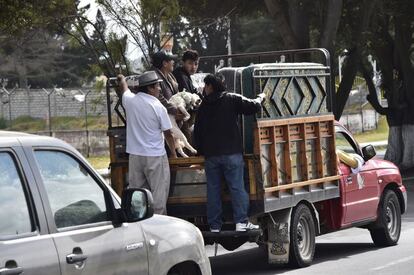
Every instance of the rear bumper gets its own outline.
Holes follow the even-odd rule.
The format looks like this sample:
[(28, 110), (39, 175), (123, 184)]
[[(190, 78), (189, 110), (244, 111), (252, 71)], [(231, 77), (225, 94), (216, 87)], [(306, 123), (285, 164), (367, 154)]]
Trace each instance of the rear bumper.
[(399, 188), (403, 196), (404, 202), (404, 211), (401, 213), (405, 213), (407, 210), (408, 200), (407, 191), (406, 189), (402, 184)]

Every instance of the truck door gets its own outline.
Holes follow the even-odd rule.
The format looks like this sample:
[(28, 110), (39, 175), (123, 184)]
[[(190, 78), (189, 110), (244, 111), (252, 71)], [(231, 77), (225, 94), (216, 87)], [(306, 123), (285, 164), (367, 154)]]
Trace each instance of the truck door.
[(138, 223), (123, 224), (115, 228), (108, 214), (108, 197), (113, 200), (112, 196), (96, 176), (75, 156), (67, 152), (52, 150), (34, 150), (34, 157), (37, 163), (40, 181), (44, 189), (40, 192), (44, 193), (43, 199), (46, 206), (51, 230), (55, 232), (53, 236), (57, 248), (62, 275), (81, 274), (148, 274), (148, 268), (147, 249), (142, 229)]
[[(370, 169), (370, 162), (368, 161), (363, 164), (359, 172), (353, 173), (349, 167), (342, 163), (340, 165), (342, 176), (344, 196), (343, 200), (345, 208), (345, 214), (344, 223), (347, 224), (358, 222), (375, 217), (379, 198), (377, 178), (374, 170)], [(359, 148), (349, 134), (344, 131), (340, 131), (336, 130), (336, 147), (341, 150), (349, 154), (357, 154), (361, 156)]]
[[(17, 152), (13, 150), (0, 150), (0, 274), (40, 274), (51, 275), (60, 274), (57, 252), (52, 238), (48, 233), (47, 227), (40, 199), (36, 189), (33, 177), (27, 164), (24, 159), (19, 158)], [(20, 148), (21, 153), (21, 157), (24, 158), (23, 152)], [(26, 167), (29, 169), (22, 169)]]

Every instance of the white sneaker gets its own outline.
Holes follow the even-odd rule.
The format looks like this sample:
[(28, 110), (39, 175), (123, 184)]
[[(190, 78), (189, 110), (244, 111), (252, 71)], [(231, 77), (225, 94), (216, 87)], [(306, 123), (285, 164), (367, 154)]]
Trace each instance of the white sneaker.
[(250, 230), (256, 230), (260, 228), (259, 225), (256, 225), (249, 222), (245, 222), (247, 223), (237, 223), (236, 226), (236, 231), (239, 232), (244, 232)]
[(214, 229), (210, 228), (210, 232), (215, 233), (220, 233), (220, 229)]

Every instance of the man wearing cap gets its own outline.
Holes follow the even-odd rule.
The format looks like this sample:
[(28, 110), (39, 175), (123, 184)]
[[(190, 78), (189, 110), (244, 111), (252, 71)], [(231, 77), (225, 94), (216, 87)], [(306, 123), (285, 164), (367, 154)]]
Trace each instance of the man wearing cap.
[(170, 114), (177, 116), (177, 110), (177, 109), (168, 102), (172, 95), (178, 93), (178, 84), (175, 78), (172, 73), (174, 68), (174, 61), (177, 57), (174, 55), (168, 54), (164, 51), (160, 51), (152, 55), (152, 59), (153, 69), (157, 74), (158, 78), (162, 80), (160, 83), (161, 88), (161, 92), (159, 98), (160, 102), (165, 106)]
[[(125, 79), (122, 75), (118, 76), (120, 94), (122, 92), (122, 104), (125, 109), (127, 122), (126, 128), (127, 132), (127, 146), (126, 150), (129, 155), (129, 187), (140, 188), (148, 188), (152, 192), (154, 199), (154, 212), (158, 214), (166, 214), (166, 204), (169, 192), (170, 178), (170, 174), (169, 165), (164, 143), (164, 137), (169, 146), (174, 149), (174, 143), (171, 131), (172, 126), (166, 108), (162, 105), (158, 99), (161, 90), (160, 86), (161, 80), (154, 71), (148, 71), (139, 76), (139, 92), (135, 94), (131, 92), (126, 83)], [(175, 150), (170, 155), (176, 157)]]

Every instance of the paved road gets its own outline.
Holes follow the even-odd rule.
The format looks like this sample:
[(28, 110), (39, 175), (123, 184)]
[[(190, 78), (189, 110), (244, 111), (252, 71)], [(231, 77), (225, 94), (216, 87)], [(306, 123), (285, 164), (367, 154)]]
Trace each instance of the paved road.
[(317, 275), (332, 274), (336, 275), (347, 274), (355, 275), (360, 274), (414, 274), (414, 178), (411, 177), (409, 180), (405, 180), (403, 184), (412, 186), (409, 191), (409, 204), (407, 213), (403, 215), (403, 219), (401, 237), (398, 245), (393, 247), (383, 248), (378, 248), (374, 246), (370, 237), (368, 230), (360, 229), (351, 229), (325, 235), (317, 238), (317, 242), (313, 266), (296, 270), (285, 267), (268, 265), (266, 261), (266, 255), (254, 244), (248, 244), (244, 245), (234, 252), (228, 252), (220, 248), (216, 257), (214, 257), (214, 250), (213, 246), (207, 246), (207, 250), (209, 255), (214, 275), (230, 274), (239, 275), (249, 275), (258, 274), (262, 275), (279, 274), (313, 274)]

